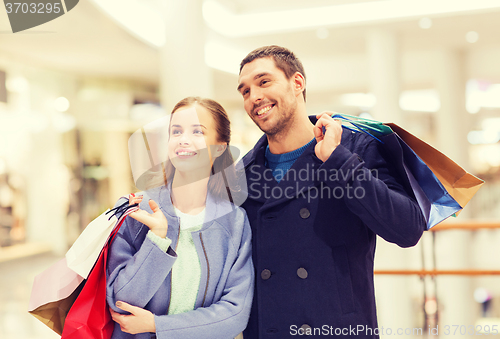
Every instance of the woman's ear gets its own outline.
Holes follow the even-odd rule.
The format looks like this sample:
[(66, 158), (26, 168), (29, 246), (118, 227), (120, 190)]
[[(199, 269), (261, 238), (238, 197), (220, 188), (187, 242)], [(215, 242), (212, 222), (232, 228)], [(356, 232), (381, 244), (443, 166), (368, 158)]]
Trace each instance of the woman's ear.
[(215, 148), (214, 157), (218, 157), (223, 154), (225, 150), (226, 150), (228, 145), (226, 144), (219, 144), (215, 146)]

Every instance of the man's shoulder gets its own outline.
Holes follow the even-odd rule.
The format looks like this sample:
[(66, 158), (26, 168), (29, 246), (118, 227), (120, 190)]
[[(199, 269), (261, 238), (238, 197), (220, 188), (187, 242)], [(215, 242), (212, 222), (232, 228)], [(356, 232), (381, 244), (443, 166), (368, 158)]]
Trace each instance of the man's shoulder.
[(264, 147), (267, 145), (267, 138), (265, 134), (256, 142), (256, 143), (253, 148), (248, 151), (236, 165), (236, 169), (239, 170), (244, 170), (255, 161), (255, 158), (258, 152), (256, 151)]
[(363, 133), (355, 132), (345, 128), (343, 128), (342, 138), (341, 141), (341, 145), (350, 150), (351, 152), (360, 150), (364, 148), (369, 144), (377, 140), (372, 137)]
[(237, 165), (237, 169), (243, 169), (250, 165), (255, 159), (255, 151), (256, 150), (252, 149), (246, 153), (241, 160)]

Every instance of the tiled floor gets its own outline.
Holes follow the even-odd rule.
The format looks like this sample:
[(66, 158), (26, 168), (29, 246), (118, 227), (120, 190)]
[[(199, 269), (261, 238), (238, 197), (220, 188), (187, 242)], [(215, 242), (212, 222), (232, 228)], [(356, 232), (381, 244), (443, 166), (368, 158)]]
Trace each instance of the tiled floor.
[(61, 337), (59, 336), (30, 314), (28, 312), (28, 306), (33, 280), (35, 276), (46, 269), (60, 258), (50, 254), (44, 254), (0, 263), (0, 339), (56, 339)]

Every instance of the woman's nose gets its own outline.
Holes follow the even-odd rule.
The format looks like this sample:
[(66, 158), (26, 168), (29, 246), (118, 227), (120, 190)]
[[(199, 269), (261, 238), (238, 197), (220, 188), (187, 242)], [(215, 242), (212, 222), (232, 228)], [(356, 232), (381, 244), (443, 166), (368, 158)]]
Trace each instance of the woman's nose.
[(188, 144), (190, 144), (190, 138), (186, 135), (188, 134), (184, 133), (179, 137), (178, 143), (179, 141), (179, 144), (183, 145)]

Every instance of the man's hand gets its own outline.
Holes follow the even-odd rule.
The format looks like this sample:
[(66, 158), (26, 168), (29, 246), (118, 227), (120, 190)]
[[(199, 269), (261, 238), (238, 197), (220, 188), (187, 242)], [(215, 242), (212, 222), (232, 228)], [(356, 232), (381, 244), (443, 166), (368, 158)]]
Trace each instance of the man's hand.
[(116, 312), (109, 308), (112, 318), (115, 322), (119, 324), (122, 331), (128, 333), (133, 334), (149, 332), (156, 332), (154, 316), (151, 312), (143, 309), (139, 307), (133, 306), (124, 302), (119, 301), (115, 304), (119, 308), (132, 314), (129, 315), (124, 315)]
[[(166, 238), (168, 228), (168, 224), (167, 220), (165, 216), (157, 204), (154, 200), (149, 200), (149, 205), (154, 214), (151, 214), (144, 210), (140, 209), (135, 212), (130, 213), (129, 216), (142, 223), (149, 227), (151, 231), (157, 235), (162, 238)], [(129, 205), (141, 202), (143, 197), (139, 196), (131, 195), (129, 198)]]
[[(331, 113), (326, 112), (322, 112), (316, 116), (318, 120), (317, 121), (314, 127), (314, 133), (317, 143), (315, 147), (315, 153), (318, 158), (324, 162), (329, 158), (332, 153), (341, 142), (342, 131), (341, 122), (338, 121), (331, 118)], [(325, 128), (325, 133), (323, 133), (323, 128)]]

